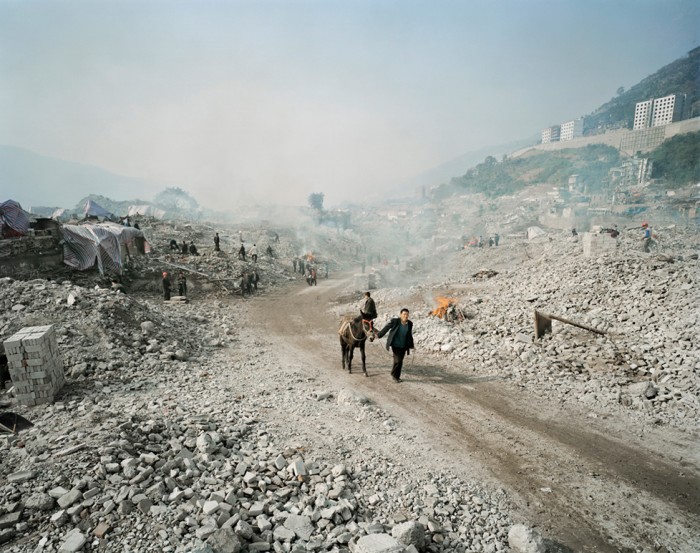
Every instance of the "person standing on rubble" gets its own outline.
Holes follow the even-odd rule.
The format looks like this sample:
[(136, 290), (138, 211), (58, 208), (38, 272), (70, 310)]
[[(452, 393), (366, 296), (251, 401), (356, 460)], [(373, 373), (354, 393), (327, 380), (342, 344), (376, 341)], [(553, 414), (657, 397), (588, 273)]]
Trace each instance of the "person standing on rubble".
[(247, 292), (250, 293), (248, 288), (249, 286), (249, 278), (247, 272), (243, 272), (241, 276), (240, 286), (241, 290), (241, 294), (243, 298)]
[(220, 238), (218, 232), (215, 234), (214, 241), (215, 250), (216, 252), (220, 251)]
[(293, 270), (295, 274), (297, 271), (297, 258), (295, 257), (294, 256), (292, 260), (293, 266)]
[(162, 283), (164, 299), (166, 301), (170, 300), (171, 290), (171, 283), (167, 272), (162, 272)]
[(239, 259), (245, 261), (246, 259), (246, 252), (244, 244), (242, 243), (238, 252)]
[(392, 318), (386, 326), (379, 331), (376, 337), (381, 338), (388, 333), (386, 345), (387, 351), (391, 348), (393, 355), (393, 363), (391, 373), (394, 382), (398, 383), (402, 382), (401, 375), (404, 357), (410, 354), (410, 350), (415, 348), (412, 332), (413, 324), (409, 319), (409, 310), (403, 307), (400, 312), (400, 316)]
[(252, 247), (250, 248), (248, 253), (249, 253), (253, 262), (256, 263), (258, 258), (257, 249), (257, 247), (255, 243), (254, 243)]
[(178, 295), (185, 297), (187, 296), (187, 284), (186, 277), (183, 271), (179, 271), (178, 278), (177, 280), (178, 284)]
[(254, 268), (251, 276), (251, 280), (254, 291), (258, 292), (257, 291), (258, 289), (258, 283), (260, 279), (259, 274), (257, 268)]
[(499, 233), (495, 233), (494, 236), (494, 243), (496, 247), (499, 245), (500, 236)]
[(186, 255), (188, 252), (188, 248), (187, 244), (185, 240), (183, 240), (183, 242), (181, 246), (181, 254)]
[(650, 245), (652, 241), (652, 230), (648, 223), (644, 222), (642, 225), (643, 233), (642, 242), (643, 240), (643, 250), (646, 254), (650, 252)]

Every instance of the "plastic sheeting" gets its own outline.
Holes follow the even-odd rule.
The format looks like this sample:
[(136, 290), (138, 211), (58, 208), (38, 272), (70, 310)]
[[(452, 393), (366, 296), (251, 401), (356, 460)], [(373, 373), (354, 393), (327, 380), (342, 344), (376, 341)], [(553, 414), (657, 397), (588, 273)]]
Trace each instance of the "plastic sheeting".
[[(26, 213), (18, 202), (12, 200), (8, 200), (0, 204), (0, 235), (7, 234), (17, 236), (22, 236), (28, 233), (30, 226), (30, 221)], [(8, 233), (4, 227), (10, 230)]]
[(84, 216), (94, 216), (98, 217), (109, 218), (113, 217), (113, 214), (108, 211), (92, 200), (87, 200), (85, 204), (84, 211)]
[(128, 212), (128, 216), (132, 217), (140, 215), (143, 216), (152, 216), (158, 219), (162, 219), (165, 215), (165, 211), (161, 209), (155, 207), (151, 205), (133, 205), (129, 207)]
[(62, 225), (61, 230), (64, 241), (64, 263), (77, 270), (86, 270), (92, 268), (96, 263), (101, 274), (110, 273), (123, 274), (123, 261), (126, 257), (144, 253), (145, 238), (141, 230), (112, 223), (103, 223), (95, 225)]

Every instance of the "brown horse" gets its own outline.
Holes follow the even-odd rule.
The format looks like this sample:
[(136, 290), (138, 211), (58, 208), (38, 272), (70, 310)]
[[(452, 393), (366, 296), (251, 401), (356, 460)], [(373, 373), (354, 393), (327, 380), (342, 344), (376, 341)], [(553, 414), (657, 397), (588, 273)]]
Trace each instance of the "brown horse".
[(354, 350), (357, 346), (360, 350), (361, 354), (363, 372), (367, 377), (366, 363), (365, 344), (368, 337), (371, 343), (375, 336), (371, 321), (365, 320), (360, 316), (350, 320), (343, 320), (339, 329), (340, 342), (342, 353), (342, 367), (344, 371), (347, 365), (348, 372), (352, 373), (352, 362)]

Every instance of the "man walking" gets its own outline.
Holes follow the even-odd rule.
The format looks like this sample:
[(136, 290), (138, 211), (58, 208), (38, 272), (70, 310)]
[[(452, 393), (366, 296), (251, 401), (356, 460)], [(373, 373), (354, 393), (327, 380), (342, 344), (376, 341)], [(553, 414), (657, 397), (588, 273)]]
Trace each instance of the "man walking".
[(248, 252), (251, 257), (253, 262), (256, 263), (258, 258), (257, 249), (257, 247), (255, 243), (253, 245)]
[(402, 366), (405, 355), (410, 354), (410, 349), (415, 349), (412, 331), (413, 323), (409, 319), (409, 311), (406, 307), (400, 310), (400, 316), (391, 319), (387, 325), (378, 332), (377, 337), (380, 338), (389, 333), (386, 344), (387, 351), (390, 347), (393, 353), (393, 364), (391, 374), (394, 382), (398, 383), (402, 382), (401, 377)]
[(214, 240), (215, 250), (216, 252), (220, 251), (220, 238), (218, 232), (215, 235)]

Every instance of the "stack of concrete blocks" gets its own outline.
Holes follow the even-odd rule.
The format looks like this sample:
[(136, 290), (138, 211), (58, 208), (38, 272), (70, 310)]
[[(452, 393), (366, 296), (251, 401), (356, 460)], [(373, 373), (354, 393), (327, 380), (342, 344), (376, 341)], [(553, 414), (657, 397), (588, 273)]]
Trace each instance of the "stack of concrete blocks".
[(582, 243), (583, 241), (583, 249), (584, 257), (597, 257), (615, 254), (617, 247), (617, 239), (612, 237), (607, 233), (584, 233)]
[(15, 391), (15, 397), (21, 405), (30, 406), (52, 402), (55, 396), (60, 390), (65, 381), (62, 359), (57, 344), (53, 325), (27, 327), (22, 329), (4, 342), (4, 346), (8, 361), (8, 367)]

